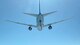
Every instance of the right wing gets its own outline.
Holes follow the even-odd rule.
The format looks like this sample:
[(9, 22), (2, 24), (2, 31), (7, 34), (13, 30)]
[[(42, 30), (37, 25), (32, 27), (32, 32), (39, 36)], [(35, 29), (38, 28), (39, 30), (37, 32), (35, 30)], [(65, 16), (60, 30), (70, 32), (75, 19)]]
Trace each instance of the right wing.
[(44, 26), (44, 27), (48, 26), (59, 23), (63, 22), (72, 18), (67, 18), (69, 19), (66, 19), (55, 22), (45, 25)]
[(23, 13), (25, 14), (36, 17), (38, 16), (38, 14), (34, 14), (28, 13)]
[(14, 22), (14, 21), (7, 20), (8, 22), (12, 22), (18, 24), (25, 25), (33, 27), (37, 27), (37, 26), (29, 24), (22, 23), (18, 22)]

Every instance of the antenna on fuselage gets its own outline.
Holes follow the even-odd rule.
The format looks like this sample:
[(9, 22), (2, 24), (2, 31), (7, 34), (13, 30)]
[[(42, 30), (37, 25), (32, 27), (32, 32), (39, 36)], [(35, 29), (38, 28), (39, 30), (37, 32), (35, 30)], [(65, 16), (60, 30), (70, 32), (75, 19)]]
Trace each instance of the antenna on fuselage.
[(41, 14), (41, 9), (40, 4), (40, 0), (39, 1), (39, 14)]

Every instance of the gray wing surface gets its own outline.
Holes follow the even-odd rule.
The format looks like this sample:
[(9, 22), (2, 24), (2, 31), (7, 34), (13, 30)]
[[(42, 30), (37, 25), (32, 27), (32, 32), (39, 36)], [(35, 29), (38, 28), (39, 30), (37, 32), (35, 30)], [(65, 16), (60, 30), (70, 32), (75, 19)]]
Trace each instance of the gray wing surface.
[(59, 23), (66, 21), (72, 18), (67, 18), (69, 19), (66, 19), (55, 22), (48, 24), (44, 25), (44, 27), (48, 26)]
[(37, 26), (29, 24), (22, 23), (9, 20), (7, 20), (8, 22), (17, 23), (15, 24), (25, 25), (33, 27), (37, 27)]

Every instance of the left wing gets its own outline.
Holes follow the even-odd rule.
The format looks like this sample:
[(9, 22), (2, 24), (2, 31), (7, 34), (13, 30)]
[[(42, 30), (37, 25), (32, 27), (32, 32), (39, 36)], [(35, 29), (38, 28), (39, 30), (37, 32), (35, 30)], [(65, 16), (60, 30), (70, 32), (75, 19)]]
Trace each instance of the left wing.
[(29, 24), (22, 23), (18, 22), (14, 22), (14, 21), (7, 20), (8, 22), (12, 22), (18, 24), (25, 25), (33, 27), (37, 27), (37, 26)]
[(44, 27), (48, 26), (59, 23), (70, 19), (72, 18), (67, 18), (69, 19), (66, 19), (55, 22), (45, 25), (44, 26)]

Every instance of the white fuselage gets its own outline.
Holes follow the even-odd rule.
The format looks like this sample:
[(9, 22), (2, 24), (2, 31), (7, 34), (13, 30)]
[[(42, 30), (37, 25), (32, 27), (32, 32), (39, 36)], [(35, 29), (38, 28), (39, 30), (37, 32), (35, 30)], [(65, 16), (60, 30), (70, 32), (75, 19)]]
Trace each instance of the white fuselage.
[(39, 14), (36, 19), (37, 25), (38, 30), (41, 31), (44, 25), (44, 19), (43, 15)]

